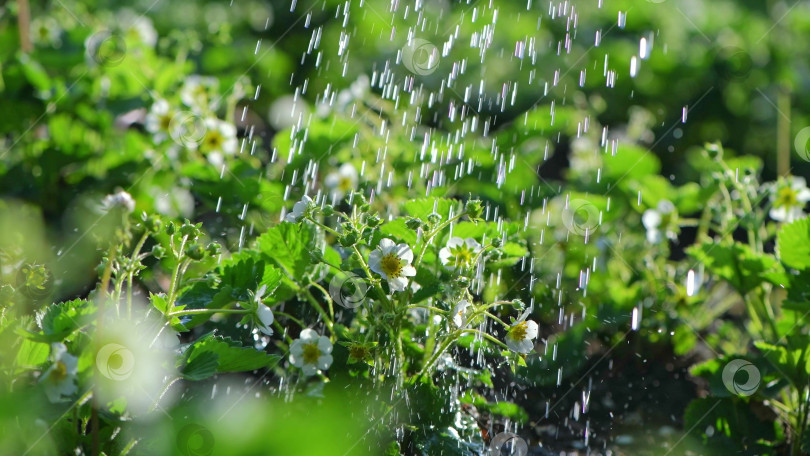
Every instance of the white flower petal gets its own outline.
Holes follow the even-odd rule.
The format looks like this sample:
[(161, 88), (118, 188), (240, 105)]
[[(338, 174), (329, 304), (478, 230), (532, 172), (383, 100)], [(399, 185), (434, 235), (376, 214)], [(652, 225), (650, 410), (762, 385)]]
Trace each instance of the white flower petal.
[(311, 364), (304, 364), (301, 368), (304, 375), (307, 376), (311, 376), (316, 375), (318, 371), (316, 367), (317, 366), (315, 366)]
[(446, 244), (447, 248), (451, 248), (458, 247), (464, 244), (464, 240), (462, 238), (458, 237), (451, 237)]
[(307, 328), (302, 330), (299, 336), (299, 340), (303, 343), (310, 343), (316, 341), (320, 337), (318, 333), (314, 330), (310, 328)]
[(397, 246), (397, 251), (396, 255), (402, 260), (406, 261), (409, 265), (413, 260), (413, 252), (407, 244), (402, 243)]
[(386, 250), (388, 250), (392, 249), (396, 247), (396, 243), (392, 240), (388, 238), (384, 238), (380, 240), (379, 247), (383, 252), (383, 253), (387, 253)]
[(449, 261), (452, 255), (450, 251), (447, 247), (445, 247), (439, 250), (439, 257), (442, 263), (443, 264), (447, 264)]
[(322, 336), (321, 335), (318, 341), (318, 348), (321, 352), (327, 354), (332, 352), (333, 346), (331, 342), (328, 337)]
[(404, 291), (406, 288), (409, 280), (405, 277), (400, 277), (396, 278), (387, 280), (392, 291)]
[(538, 327), (537, 323), (529, 319), (526, 323), (526, 339), (530, 339), (528, 340), (535, 339), (538, 335)]
[(642, 223), (648, 230), (656, 228), (661, 224), (662, 219), (661, 215), (658, 211), (653, 209), (650, 209), (645, 211), (642, 217)]
[(327, 370), (331, 365), (333, 361), (333, 359), (332, 355), (328, 354), (323, 354), (325, 355), (320, 356), (317, 361), (317, 367), (322, 370)]
[(416, 271), (414, 267), (411, 265), (407, 265), (403, 267), (402, 266), (401, 274), (406, 277), (411, 277), (416, 275)]

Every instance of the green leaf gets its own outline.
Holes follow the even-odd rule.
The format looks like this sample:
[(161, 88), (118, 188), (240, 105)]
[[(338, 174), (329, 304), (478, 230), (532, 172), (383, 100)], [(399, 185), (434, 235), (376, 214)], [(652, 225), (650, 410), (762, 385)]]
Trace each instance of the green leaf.
[[(693, 400), (688, 406), (684, 414), (684, 429), (693, 429), (697, 435), (702, 435), (707, 444), (707, 454), (773, 454), (771, 447), (763, 443), (777, 441), (780, 436), (779, 426), (773, 418), (758, 416), (753, 408), (744, 402), (733, 398), (717, 398), (709, 397)], [(706, 430), (711, 428), (713, 432), (710, 436), (706, 434)]]
[(59, 342), (63, 340), (78, 329), (91, 321), (96, 312), (96, 306), (88, 301), (80, 299), (75, 300), (49, 306), (41, 316), (39, 320), (39, 324), (42, 329), (39, 340), (43, 342)]
[[(201, 374), (211, 361), (211, 354), (215, 354), (217, 358), (216, 373), (251, 371), (272, 366), (282, 358), (280, 356), (268, 354), (250, 347), (243, 347), (241, 343), (226, 337), (215, 336), (212, 332), (196, 341), (188, 348), (185, 354), (185, 365), (183, 372), (190, 366), (194, 369), (194, 373)], [(204, 356), (208, 359), (196, 361), (200, 356)]]
[(416, 232), (405, 225), (405, 218), (398, 218), (382, 225), (379, 230), (382, 235), (381, 237), (385, 237), (394, 238), (410, 245), (415, 245), (417, 240)]
[[(422, 198), (405, 202), (402, 206), (405, 211), (411, 216), (417, 218), (427, 221), (429, 215), (435, 212), (441, 216), (443, 221), (448, 220), (451, 208), (455, 208), (457, 201), (444, 198)], [(458, 214), (457, 209), (454, 213), (454, 215)]]
[(208, 352), (203, 352), (187, 363), (182, 370), (182, 374), (185, 379), (193, 381), (199, 381), (210, 377), (216, 374), (219, 363), (219, 356), (216, 352), (210, 351)]
[(645, 176), (657, 174), (661, 167), (660, 162), (656, 156), (648, 150), (641, 147), (629, 144), (618, 145), (615, 155), (609, 154), (604, 154), (604, 178), (607, 178), (605, 182), (629, 182), (640, 179)]
[(23, 340), (17, 353), (16, 361), (16, 365), (21, 368), (32, 369), (44, 364), (48, 359), (50, 348), (48, 344), (26, 339)]
[(752, 251), (748, 246), (737, 243), (705, 243), (687, 248), (688, 253), (698, 261), (703, 263), (712, 273), (727, 281), (743, 295), (757, 287), (763, 282), (773, 277), (771, 273), (784, 273), (783, 269), (773, 256), (766, 254), (758, 254)]
[[(183, 293), (178, 299), (176, 303), (177, 307), (185, 310), (202, 309), (221, 309), (234, 302), (233, 296), (235, 293), (230, 285), (225, 285), (218, 289), (212, 288), (204, 282), (196, 282)], [(215, 314), (212, 313), (192, 315), (189, 320), (185, 317), (182, 324), (188, 330), (206, 322)]]
[[(156, 294), (150, 293), (150, 301), (154, 307), (164, 315), (168, 312), (168, 302), (164, 293)], [(172, 328), (179, 332), (184, 332), (188, 330), (181, 322), (178, 317), (175, 316), (170, 319), (170, 324)], [(178, 303), (176, 310), (180, 310), (184, 308), (184, 306)]]
[(810, 218), (803, 218), (791, 223), (783, 225), (777, 234), (777, 243), (776, 250), (781, 261), (786, 265), (792, 268), (800, 270), (807, 269), (810, 265)]
[(290, 278), (299, 279), (305, 276), (313, 261), (308, 253), (316, 247), (316, 238), (317, 234), (316, 227), (308, 223), (295, 224), (287, 223), (282, 223), (270, 229), (256, 240), (256, 245), (261, 254), (284, 271)]

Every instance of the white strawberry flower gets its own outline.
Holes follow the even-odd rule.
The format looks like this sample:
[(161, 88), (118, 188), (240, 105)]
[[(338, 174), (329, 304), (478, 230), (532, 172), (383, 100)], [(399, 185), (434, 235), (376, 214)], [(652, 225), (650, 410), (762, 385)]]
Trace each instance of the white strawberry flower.
[(214, 118), (209, 118), (204, 120), (205, 132), (200, 141), (199, 148), (201, 152), (207, 156), (209, 162), (217, 166), (223, 163), (225, 155), (234, 155), (238, 148), (238, 141), (236, 135), (236, 128), (233, 124)]
[(521, 316), (509, 329), (505, 338), (506, 345), (512, 350), (516, 352), (525, 354), (531, 352), (534, 347), (533, 340), (537, 338), (538, 334), (538, 326), (536, 322), (526, 319), (530, 312), (528, 308)]
[(291, 223), (296, 223), (305, 217), (313, 202), (313, 200), (308, 196), (304, 195), (301, 200), (295, 203), (291, 212), (286, 215), (285, 221)]
[(63, 401), (63, 397), (72, 395), (79, 390), (75, 382), (78, 369), (78, 358), (69, 354), (65, 345), (61, 343), (54, 343), (51, 347), (51, 356), (52, 364), (41, 378), (40, 382), (44, 384), (46, 394), (51, 402), (55, 403)]
[(411, 249), (407, 244), (403, 243), (397, 245), (392, 239), (384, 238), (380, 242), (378, 248), (373, 251), (369, 255), (369, 266), (371, 270), (379, 274), (387, 281), (392, 291), (404, 291), (408, 285), (408, 277), (416, 276), (416, 269), (410, 264), (413, 260), (413, 253)]
[(320, 370), (326, 370), (331, 366), (333, 359), (331, 353), (333, 346), (328, 338), (320, 335), (315, 331), (311, 329), (304, 329), (300, 334), (299, 338), (291, 343), (289, 360), (295, 366), (303, 370), (304, 375), (309, 376), (315, 375)]
[(648, 209), (642, 216), (642, 222), (647, 231), (647, 238), (649, 242), (656, 244), (660, 243), (665, 237), (673, 240), (677, 238), (677, 215), (674, 204), (668, 200), (661, 200), (655, 209)]
[(102, 211), (108, 212), (117, 209), (121, 209), (126, 213), (130, 213), (134, 211), (136, 203), (130, 194), (123, 190), (118, 190), (116, 193), (105, 196), (102, 201)]
[(344, 163), (338, 170), (327, 175), (324, 182), (326, 187), (330, 189), (330, 194), (335, 200), (339, 200), (347, 193), (356, 188), (358, 183), (358, 171), (351, 163)]
[(145, 127), (148, 132), (152, 133), (154, 142), (158, 145), (170, 137), (173, 117), (173, 113), (169, 104), (166, 100), (158, 99), (152, 105), (149, 112), (146, 116), (145, 121)]
[(481, 250), (482, 246), (473, 238), (463, 239), (459, 237), (452, 237), (447, 242), (446, 246), (439, 251), (439, 257), (442, 263), (449, 269), (454, 271), (467, 269), (473, 266), (475, 258)]
[(256, 326), (259, 331), (268, 336), (272, 336), (274, 332), (271, 325), (274, 323), (274, 315), (271, 309), (263, 303), (263, 300), (267, 287), (266, 285), (262, 285), (256, 292), (254, 298), (254, 302), (257, 307), (257, 314), (260, 324)]
[(803, 177), (792, 176), (786, 179), (781, 179), (772, 187), (771, 194), (771, 208), (769, 212), (770, 217), (774, 220), (789, 223), (794, 221), (804, 216), (804, 208), (810, 199), (810, 192)]
[(216, 111), (219, 103), (215, 97), (219, 82), (216, 78), (193, 75), (186, 78), (180, 92), (181, 102), (196, 112), (201, 112)]
[(467, 325), (469, 316), (469, 312), (467, 310), (471, 305), (469, 301), (465, 300), (461, 300), (453, 309), (452, 318), (453, 324), (458, 328), (462, 328)]

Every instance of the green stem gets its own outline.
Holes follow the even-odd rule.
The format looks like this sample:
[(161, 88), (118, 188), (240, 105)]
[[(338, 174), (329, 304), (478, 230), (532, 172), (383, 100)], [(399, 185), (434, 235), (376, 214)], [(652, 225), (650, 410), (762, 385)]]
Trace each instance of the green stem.
[(422, 243), (419, 253), (416, 260), (412, 265), (416, 268), (421, 262), (425, 253), (433, 238), (437, 234), (452, 223), (458, 220), (467, 213), (463, 211), (457, 215), (440, 224), (432, 230), (430, 232), (425, 238)]
[(328, 291), (323, 288), (320, 284), (312, 282), (314, 283), (310, 284), (317, 289), (321, 291), (328, 305), (330, 319), (334, 322), (334, 314), (333, 301)]
[(320, 315), (324, 321), (332, 336), (334, 336), (333, 324), (331, 320), (328, 315), (320, 304), (314, 297), (309, 289), (305, 289), (305, 292), (307, 299), (313, 307)]
[(446, 310), (442, 309), (432, 306), (416, 304), (414, 304), (406, 306), (406, 308), (421, 308), (431, 310), (442, 314), (446, 314), (449, 312)]
[(477, 312), (473, 314), (476, 315), (479, 313), (482, 313), (487, 316), (491, 318), (505, 327), (503, 328), (509, 329), (511, 326), (493, 314), (487, 311), (483, 311), (481, 312)]
[(213, 313), (236, 314), (243, 314), (251, 312), (246, 309), (190, 309), (188, 310), (181, 310), (167, 313), (166, 316), (169, 317), (177, 317), (191, 315), (199, 315)]
[(438, 359), (450, 346), (458, 337), (462, 331), (460, 330), (456, 330), (447, 336), (444, 342), (440, 346), (438, 350), (433, 354), (429, 360), (418, 373), (416, 377), (421, 377), (428, 373)]
[(354, 251), (358, 256), (360, 260), (361, 266), (368, 278), (372, 285), (375, 289), (380, 297), (381, 301), (383, 301), (389, 310), (392, 311), (394, 310), (394, 306), (382, 288), (379, 282), (374, 277), (371, 271), (362, 255), (356, 245), (352, 246)]
[(279, 311), (274, 311), (274, 314), (279, 315), (291, 320), (297, 324), (298, 326), (302, 328), (302, 329), (308, 327), (301, 320), (287, 313)]
[(509, 347), (506, 344), (485, 332), (481, 331), (477, 329), (468, 328), (461, 331), (466, 332), (471, 332), (476, 333), (505, 349), (509, 351)]

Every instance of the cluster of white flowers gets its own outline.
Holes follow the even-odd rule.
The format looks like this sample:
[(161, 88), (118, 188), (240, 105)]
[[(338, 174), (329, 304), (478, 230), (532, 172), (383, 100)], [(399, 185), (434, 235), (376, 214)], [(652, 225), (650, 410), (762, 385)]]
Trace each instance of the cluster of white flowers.
[[(368, 254), (368, 268), (386, 281), (391, 292), (401, 292), (419, 287), (416, 283), (409, 280), (417, 274), (413, 264), (414, 252), (407, 243), (397, 243), (389, 238), (382, 238), (376, 248)], [(327, 338), (321, 336), (316, 342), (318, 336), (314, 331), (294, 342), (295, 351), (290, 358), (294, 365), (302, 367), (307, 375), (314, 374), (318, 368), (322, 370), (331, 363), (331, 344)], [(467, 272), (476, 267), (483, 248), (479, 242), (472, 238), (451, 237), (439, 252), (439, 260), (449, 271), (459, 273)], [(534, 347), (533, 341), (538, 336), (538, 324), (526, 319), (529, 313), (528, 309), (507, 331), (506, 344), (511, 350), (520, 353), (529, 353)], [(454, 306), (449, 319), (456, 328), (463, 329), (468, 325), (473, 305), (466, 299), (462, 299)], [(315, 204), (309, 196), (303, 196), (301, 200), (295, 203), (291, 212), (287, 214), (284, 220), (290, 223), (299, 223), (310, 214)], [(261, 320), (268, 325), (273, 322), (272, 313), (267, 309), (267, 317)], [(353, 176), (349, 171), (344, 175)]]
[(180, 146), (189, 150), (196, 150), (203, 154), (212, 165), (221, 166), (227, 156), (236, 154), (238, 148), (237, 129), (233, 123), (221, 120), (214, 114), (220, 104), (220, 98), (217, 91), (218, 81), (214, 78), (198, 76), (189, 76), (180, 90), (180, 97), (183, 107), (172, 107), (168, 100), (158, 99), (154, 101), (145, 119), (145, 129), (151, 133), (156, 144), (160, 144), (170, 139), (174, 140), (176, 147)]

